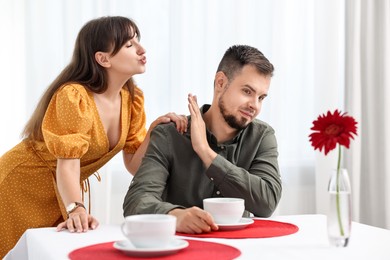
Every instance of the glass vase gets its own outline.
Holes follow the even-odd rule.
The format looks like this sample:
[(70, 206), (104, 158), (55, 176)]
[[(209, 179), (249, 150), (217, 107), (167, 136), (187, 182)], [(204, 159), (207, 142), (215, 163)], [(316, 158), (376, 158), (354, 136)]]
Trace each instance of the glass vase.
[(327, 226), (328, 238), (331, 245), (337, 247), (346, 247), (350, 238), (352, 218), (352, 212), (351, 189), (348, 173), (349, 172), (345, 169), (342, 168), (338, 170), (333, 170), (329, 183), (328, 189), (330, 201), (329, 202), (329, 206), (327, 218)]

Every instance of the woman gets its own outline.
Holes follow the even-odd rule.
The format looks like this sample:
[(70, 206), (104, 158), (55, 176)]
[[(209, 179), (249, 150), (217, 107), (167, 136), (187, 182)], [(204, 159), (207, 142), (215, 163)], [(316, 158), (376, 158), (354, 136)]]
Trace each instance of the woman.
[(185, 117), (171, 113), (156, 119), (146, 132), (143, 92), (133, 83), (132, 75), (144, 73), (146, 61), (144, 48), (139, 43), (140, 33), (135, 23), (128, 18), (120, 17), (103, 17), (88, 22), (79, 32), (71, 62), (52, 83), (42, 97), (23, 132), (24, 140), (0, 158), (0, 218), (1, 258), (12, 248), (27, 228), (57, 226), (57, 231), (66, 228), (71, 232), (85, 232), (90, 228), (95, 229), (99, 222), (87, 212), (82, 202), (80, 185), (122, 149), (125, 167), (131, 174), (135, 173), (145, 152), (151, 131), (157, 124), (172, 121), (176, 123), (178, 131), (185, 132), (187, 122)]

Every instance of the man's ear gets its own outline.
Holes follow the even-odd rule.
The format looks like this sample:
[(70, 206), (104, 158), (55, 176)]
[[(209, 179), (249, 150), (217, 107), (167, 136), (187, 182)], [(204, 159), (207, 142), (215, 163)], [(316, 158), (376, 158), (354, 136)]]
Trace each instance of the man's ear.
[(228, 80), (224, 72), (220, 71), (218, 71), (215, 76), (214, 85), (215, 91), (219, 92), (223, 91), (225, 87), (228, 82)]
[(109, 68), (111, 65), (110, 60), (108, 55), (110, 54), (103, 52), (101, 52), (100, 51), (95, 53), (95, 59), (99, 65), (103, 66), (101, 67)]

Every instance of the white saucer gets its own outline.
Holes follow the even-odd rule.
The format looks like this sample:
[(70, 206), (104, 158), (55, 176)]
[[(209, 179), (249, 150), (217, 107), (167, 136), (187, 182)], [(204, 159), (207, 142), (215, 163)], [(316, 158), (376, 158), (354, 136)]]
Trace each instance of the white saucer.
[(126, 254), (130, 256), (137, 257), (152, 257), (163, 256), (173, 254), (184, 248), (188, 247), (189, 243), (187, 241), (179, 239), (174, 239), (167, 248), (136, 248), (130, 241), (126, 240), (117, 241), (113, 244), (114, 248), (115, 248), (122, 251)]
[(241, 218), (239, 222), (238, 223), (226, 224), (216, 224), (219, 226), (219, 230), (224, 231), (236, 230), (243, 229), (249, 225), (255, 222), (254, 221), (254, 220), (250, 218)]

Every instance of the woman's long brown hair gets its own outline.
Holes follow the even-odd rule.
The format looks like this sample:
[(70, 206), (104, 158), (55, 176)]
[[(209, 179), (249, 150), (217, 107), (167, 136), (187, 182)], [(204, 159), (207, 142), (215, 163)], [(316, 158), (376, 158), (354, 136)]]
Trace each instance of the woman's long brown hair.
[[(116, 16), (112, 17), (103, 17), (92, 20), (85, 24), (80, 31), (77, 37), (71, 62), (63, 70), (44, 92), (33, 113), (26, 125), (21, 136), (32, 140), (43, 141), (43, 136), (41, 127), (44, 116), (50, 101), (54, 94), (60, 87), (66, 83), (77, 83), (81, 84), (94, 93), (104, 93), (108, 87), (106, 70), (97, 63), (95, 59), (95, 53), (99, 51), (106, 52), (111, 52), (112, 57), (120, 50), (123, 45), (135, 36), (140, 37), (140, 33), (138, 27), (132, 20), (125, 17)], [(134, 83), (131, 77), (126, 84), (132, 97), (134, 96)]]

